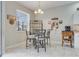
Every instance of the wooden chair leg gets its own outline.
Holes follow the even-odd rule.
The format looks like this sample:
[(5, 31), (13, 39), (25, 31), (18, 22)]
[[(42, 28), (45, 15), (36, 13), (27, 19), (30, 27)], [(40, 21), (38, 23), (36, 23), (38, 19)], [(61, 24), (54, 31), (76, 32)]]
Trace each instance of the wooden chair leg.
[(46, 53), (46, 47), (45, 38), (44, 40), (44, 45), (45, 51)]
[(28, 44), (28, 39), (26, 39), (26, 49), (28, 46), (27, 47)]
[(44, 45), (45, 51), (46, 53), (46, 44)]
[(48, 37), (47, 39), (47, 46), (48, 44)]
[(38, 50), (36, 51), (39, 52), (39, 44), (37, 47)]
[(70, 41), (70, 45), (72, 49), (72, 41)]
[(62, 46), (63, 48), (64, 41), (62, 39)]
[(33, 39), (33, 44), (35, 47), (36, 41), (36, 39)]

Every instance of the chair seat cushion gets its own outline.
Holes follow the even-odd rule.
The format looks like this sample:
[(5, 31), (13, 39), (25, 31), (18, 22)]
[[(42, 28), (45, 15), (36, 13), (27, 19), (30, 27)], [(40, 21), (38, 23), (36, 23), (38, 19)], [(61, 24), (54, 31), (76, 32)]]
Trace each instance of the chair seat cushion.
[(28, 35), (29, 38), (35, 38), (35, 36), (33, 35)]
[(39, 38), (39, 40), (44, 40), (44, 38)]

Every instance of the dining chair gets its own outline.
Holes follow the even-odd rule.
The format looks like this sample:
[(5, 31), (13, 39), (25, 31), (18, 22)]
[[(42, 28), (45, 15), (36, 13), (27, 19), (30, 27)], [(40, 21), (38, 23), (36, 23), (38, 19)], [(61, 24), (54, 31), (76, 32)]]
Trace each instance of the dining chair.
[(47, 39), (47, 46), (49, 44), (50, 38), (50, 29), (46, 30), (45, 38)]
[(30, 42), (33, 41), (34, 43), (35, 37), (34, 35), (30, 33), (31, 32), (26, 30), (26, 47), (30, 47), (28, 45), (30, 44), (28, 42), (32, 43)]
[(74, 37), (73, 39), (74, 34), (73, 31), (62, 31), (62, 48), (64, 43), (66, 43), (64, 42), (69, 43), (69, 44), (72, 49), (72, 44)]
[(46, 53), (46, 47), (45, 34), (45, 30), (40, 30), (37, 35), (36, 40), (36, 47), (38, 52), (39, 52), (39, 48), (44, 48)]

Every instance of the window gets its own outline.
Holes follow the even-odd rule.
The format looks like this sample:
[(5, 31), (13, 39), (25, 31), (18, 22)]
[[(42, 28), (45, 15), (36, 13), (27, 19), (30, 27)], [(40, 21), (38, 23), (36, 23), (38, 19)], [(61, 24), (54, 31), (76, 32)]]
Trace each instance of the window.
[(19, 10), (16, 10), (16, 18), (17, 30), (20, 31), (24, 31), (29, 28), (29, 21), (30, 19), (29, 14)]

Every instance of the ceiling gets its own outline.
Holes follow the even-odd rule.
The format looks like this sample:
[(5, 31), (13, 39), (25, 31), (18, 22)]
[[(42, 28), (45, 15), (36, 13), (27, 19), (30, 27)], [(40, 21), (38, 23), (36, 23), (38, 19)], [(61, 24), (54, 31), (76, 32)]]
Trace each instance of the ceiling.
[[(56, 7), (69, 4), (73, 2), (71, 1), (41, 1), (40, 4), (41, 8), (44, 10), (49, 8)], [(18, 1), (18, 4), (19, 2), (22, 6), (23, 5), (29, 9), (33, 11), (34, 10), (38, 7), (39, 2), (37, 1)]]

